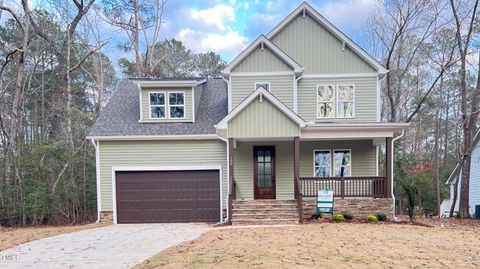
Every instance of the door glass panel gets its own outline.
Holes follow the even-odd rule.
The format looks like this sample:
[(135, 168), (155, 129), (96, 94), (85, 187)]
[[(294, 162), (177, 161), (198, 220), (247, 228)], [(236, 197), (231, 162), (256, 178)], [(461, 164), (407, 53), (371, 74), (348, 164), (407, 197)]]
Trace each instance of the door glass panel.
[(271, 160), (271, 152), (267, 150), (266, 152), (265, 150), (265, 162), (270, 162)]
[(272, 183), (271, 185), (271, 175), (265, 175), (264, 177), (264, 181), (265, 187), (271, 187)]
[(265, 173), (264, 168), (264, 164), (262, 163), (258, 163), (258, 171), (257, 171), (259, 175), (261, 174), (263, 175)]
[(264, 160), (264, 151), (258, 151), (257, 154), (258, 162), (263, 162)]
[(265, 163), (265, 174), (271, 174), (271, 163)]
[(263, 174), (259, 174), (258, 177), (258, 187), (263, 187), (265, 183), (264, 175)]

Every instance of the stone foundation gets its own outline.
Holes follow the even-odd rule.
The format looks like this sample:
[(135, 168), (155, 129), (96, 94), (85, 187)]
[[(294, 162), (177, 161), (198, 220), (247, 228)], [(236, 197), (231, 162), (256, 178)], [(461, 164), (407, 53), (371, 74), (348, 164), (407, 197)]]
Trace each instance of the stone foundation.
[(111, 211), (101, 211), (100, 214), (100, 222), (103, 223), (113, 223), (113, 212)]
[[(386, 214), (388, 219), (392, 219), (393, 215), (393, 199), (383, 199), (354, 198), (350, 199), (335, 199), (334, 204), (334, 214), (338, 214), (347, 212), (351, 214), (354, 218), (359, 219), (364, 219), (373, 214), (382, 213)], [(316, 213), (316, 199), (303, 198), (303, 213), (304, 219), (310, 219), (311, 216)]]

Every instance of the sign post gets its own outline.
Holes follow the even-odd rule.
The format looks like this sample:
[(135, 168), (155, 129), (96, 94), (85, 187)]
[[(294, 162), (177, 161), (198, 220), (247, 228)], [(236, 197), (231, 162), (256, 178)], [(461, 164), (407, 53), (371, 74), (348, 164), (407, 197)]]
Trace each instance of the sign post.
[(324, 213), (328, 213), (333, 215), (334, 195), (333, 191), (331, 191), (326, 188), (325, 189), (318, 191), (317, 202), (317, 214)]

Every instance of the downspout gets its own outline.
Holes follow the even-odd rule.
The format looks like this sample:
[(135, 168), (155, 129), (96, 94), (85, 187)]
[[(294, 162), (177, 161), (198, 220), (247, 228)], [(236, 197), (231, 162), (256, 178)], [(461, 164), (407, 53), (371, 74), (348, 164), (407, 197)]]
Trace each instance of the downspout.
[(392, 140), (392, 153), (391, 168), (392, 166), (391, 172), (390, 170), (392, 180), (391, 189), (391, 193), (393, 201), (393, 219), (396, 220), (397, 220), (397, 218), (395, 214), (395, 210), (396, 206), (395, 197), (393, 188), (394, 172), (393, 166), (394, 162), (394, 149), (395, 141), (403, 137), (405, 133), (405, 131), (403, 128), (401, 134), (393, 139)]
[(98, 173), (98, 169), (97, 164), (99, 160), (97, 160), (98, 153), (97, 155), (98, 148), (96, 143), (93, 137), (91, 140), (91, 142), (95, 149), (95, 153), (96, 165), (95, 163), (96, 169), (96, 174), (97, 198), (97, 219), (95, 222), (96, 224), (100, 223), (100, 216), (99, 199), (98, 201), (99, 193), (99, 187), (98, 189), (99, 184)]
[[(218, 138), (226, 143), (227, 155), (227, 194), (226, 209), (227, 217), (224, 221), (222, 216), (222, 220), (218, 223), (215, 225), (224, 225), (228, 223), (230, 214), (229, 215), (228, 197), (230, 189), (229, 171), (228, 167), (228, 163), (229, 159), (228, 152), (229, 144), (228, 139), (224, 138), (218, 134), (217, 135)], [(223, 199), (222, 197), (221, 199)]]

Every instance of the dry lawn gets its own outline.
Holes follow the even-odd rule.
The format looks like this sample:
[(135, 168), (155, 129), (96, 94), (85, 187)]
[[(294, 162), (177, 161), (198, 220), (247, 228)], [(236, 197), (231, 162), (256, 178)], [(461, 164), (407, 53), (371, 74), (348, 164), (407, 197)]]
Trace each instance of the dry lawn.
[(339, 224), (324, 223), (303, 225), (278, 227), (259, 227), (237, 228), (233, 227), (217, 228), (197, 239), (163, 251), (134, 268), (141, 268), (476, 268), (480, 267), (480, 229), (457, 229), (437, 227), (427, 227), (393, 224)]
[(13, 247), (17, 245), (31, 241), (37, 240), (43, 238), (65, 233), (95, 228), (102, 227), (109, 224), (84, 224), (82, 225), (60, 226), (39, 226), (20, 228), (12, 228), (0, 227), (0, 251), (9, 248)]

